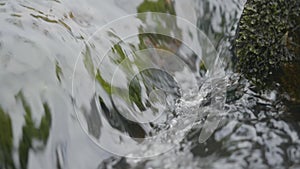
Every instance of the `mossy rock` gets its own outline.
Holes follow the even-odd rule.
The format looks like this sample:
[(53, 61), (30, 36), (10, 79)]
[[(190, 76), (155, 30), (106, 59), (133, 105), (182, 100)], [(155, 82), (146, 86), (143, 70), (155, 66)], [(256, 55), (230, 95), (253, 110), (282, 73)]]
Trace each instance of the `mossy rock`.
[(300, 100), (300, 90), (297, 85), (300, 81), (300, 77), (296, 73), (300, 72), (300, 23), (300, 0), (248, 0), (245, 5), (243, 13), (239, 23), (239, 26), (235, 43), (236, 61), (236, 69), (255, 84), (260, 87), (265, 88), (272, 86), (278, 82), (287, 93), (296, 100)]

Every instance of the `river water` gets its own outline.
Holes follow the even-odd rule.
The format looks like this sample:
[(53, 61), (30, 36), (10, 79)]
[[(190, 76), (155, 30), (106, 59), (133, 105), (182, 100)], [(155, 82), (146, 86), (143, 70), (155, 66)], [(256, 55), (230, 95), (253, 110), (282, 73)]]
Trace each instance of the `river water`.
[[(12, 1), (0, 0), (0, 155), (0, 168), (7, 169), (21, 168), (38, 169), (68, 168), (72, 169), (145, 168), (217, 168), (300, 168), (300, 127), (297, 119), (280, 115), (290, 113), (281, 99), (282, 95), (275, 90), (261, 93), (245, 79), (233, 72), (232, 51), (232, 44), (245, 1), (241, 0), (170, 0), (148, 1), (136, 0), (76, 1), (48, 0)], [(168, 13), (173, 15), (149, 14), (135, 14), (138, 12), (159, 12)]]

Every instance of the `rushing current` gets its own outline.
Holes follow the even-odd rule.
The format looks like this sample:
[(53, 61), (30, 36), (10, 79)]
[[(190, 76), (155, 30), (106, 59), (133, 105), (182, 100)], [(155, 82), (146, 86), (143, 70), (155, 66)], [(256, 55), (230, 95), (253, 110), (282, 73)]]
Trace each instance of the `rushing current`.
[(74, 2), (58, 0), (20, 0), (14, 1), (0, 0), (0, 168), (7, 169), (54, 169), (110, 169), (147, 169), (160, 168), (181, 169), (260, 168), (300, 168), (300, 135), (299, 116), (291, 116), (291, 106), (282, 101), (283, 95), (276, 90), (261, 92), (247, 80), (234, 71), (234, 59), (233, 42), (245, 1), (241, 0), (156, 0), (109, 0), (101, 1), (91, 0)]

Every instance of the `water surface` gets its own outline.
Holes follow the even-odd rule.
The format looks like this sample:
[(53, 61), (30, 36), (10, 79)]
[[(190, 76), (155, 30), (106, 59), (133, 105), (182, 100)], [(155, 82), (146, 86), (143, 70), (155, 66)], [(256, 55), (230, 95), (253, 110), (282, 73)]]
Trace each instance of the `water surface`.
[[(300, 161), (299, 122), (295, 119), (286, 118), (280, 115), (290, 112), (280, 100), (281, 94), (275, 90), (261, 94), (246, 80), (232, 73), (232, 44), (245, 0), (211, 0), (187, 1), (177, 0), (173, 2), (159, 0), (158, 4), (168, 4), (158, 8), (154, 2), (138, 0), (100, 1), (93, 0), (74, 2), (54, 0), (42, 1), (0, 1), (0, 107), (0, 168), (10, 169), (17, 168), (50, 168), (94, 169), (108, 168), (298, 168)], [(142, 15), (138, 15), (130, 22), (124, 23), (116, 21), (114, 26), (108, 23), (126, 15), (148, 11), (169, 13), (185, 19), (190, 23), (197, 26), (210, 40), (206, 47), (214, 47), (221, 64), (217, 65), (215, 74), (207, 74), (217, 57), (211, 60), (207, 59), (204, 67), (202, 62), (204, 58), (200, 56), (187, 45), (172, 37), (176, 36), (196, 40), (200, 45), (194, 48), (203, 51), (204, 47), (200, 35), (196, 32), (188, 32), (180, 21), (168, 22), (161, 18), (147, 20)], [(176, 76), (153, 69), (141, 73), (133, 78), (128, 89), (132, 99), (132, 103), (125, 102), (121, 88), (127, 81), (121, 76), (109, 82), (117, 66), (121, 66), (120, 73), (128, 74), (135, 65), (147, 66), (149, 60), (137, 60), (129, 67), (123, 60), (130, 57), (130, 51), (151, 48), (159, 48), (169, 52), (161, 55), (170, 57), (175, 53), (179, 55), (179, 60), (158, 57), (159, 53), (149, 51), (137, 53), (150, 57), (155, 65), (166, 66), (170, 72), (177, 72)], [(164, 131), (168, 131), (163, 140), (158, 141), (174, 142), (175, 147), (170, 148), (167, 153), (149, 158), (122, 158), (108, 151), (112, 149), (118, 150), (122, 149), (122, 153), (139, 155), (133, 148), (143, 139)], [(207, 116), (208, 112), (217, 114), (220, 121), (215, 132), (203, 143), (199, 143), (199, 137)], [(145, 122), (141, 124), (126, 119), (120, 108), (126, 109), (134, 103), (136, 110), (148, 112), (146, 117), (141, 115), (139, 120), (155, 119), (159, 113), (165, 112), (156, 123)], [(216, 111), (216, 107), (211, 100), (210, 94), (217, 91), (217, 84), (225, 85), (227, 95), (224, 109)], [(161, 147), (152, 148), (155, 143), (148, 141), (140, 155), (161, 153)], [(159, 28), (167, 35), (137, 35), (145, 28)], [(215, 79), (216, 86), (212, 88), (204, 87), (206, 79)], [(177, 140), (172, 136), (184, 133), (183, 140)], [(106, 58), (102, 60), (101, 52), (109, 51)], [(95, 33), (103, 25), (107, 31)], [(129, 35), (124, 41), (119, 40), (123, 35)], [(184, 69), (179, 66), (183, 64), (189, 69)], [(196, 125), (187, 125), (185, 121)], [(111, 83), (117, 87), (110, 88)], [(167, 105), (168, 109), (160, 110)], [(149, 93), (150, 88), (155, 92)], [(221, 79), (227, 79), (226, 83)]]

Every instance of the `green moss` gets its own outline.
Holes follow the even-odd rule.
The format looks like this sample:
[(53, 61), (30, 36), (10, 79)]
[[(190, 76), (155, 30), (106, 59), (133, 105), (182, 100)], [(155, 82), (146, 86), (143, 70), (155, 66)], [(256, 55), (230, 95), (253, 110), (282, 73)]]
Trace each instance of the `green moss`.
[(0, 168), (10, 169), (14, 169), (15, 167), (13, 161), (12, 155), (13, 141), (13, 136), (12, 125), (11, 120), (8, 114), (3, 111), (1, 107), (0, 108)]
[(59, 81), (60, 82), (61, 82), (62, 70), (58, 62), (56, 60), (55, 69), (56, 76)]
[(141, 111), (145, 111), (146, 109), (147, 108), (143, 105), (142, 100), (141, 92), (142, 88), (141, 90), (141, 85), (136, 77), (130, 82), (129, 89), (129, 93), (130, 101), (134, 103)]
[(42, 118), (40, 124), (38, 129), (37, 127), (37, 133), (36, 138), (42, 141), (43, 141), (44, 145), (46, 145), (49, 135), (50, 130), (49, 130), (51, 126), (51, 121), (52, 121), (50, 108), (49, 107), (45, 102), (43, 105), (45, 114)]
[(110, 83), (106, 82), (102, 77), (100, 71), (98, 70), (96, 75), (96, 79), (98, 82), (109, 95), (111, 95), (112, 91), (111, 93), (111, 87)]
[(115, 63), (117, 64), (121, 64), (122, 61), (127, 58), (127, 56), (124, 52), (120, 44), (119, 43), (115, 44), (114, 44), (113, 48), (112, 46), (112, 52), (119, 55), (116, 55), (119, 57), (117, 58), (113, 58)]
[(16, 96), (16, 97), (20, 99), (23, 105), (24, 109), (26, 113), (24, 116), (25, 122), (25, 124), (22, 129), (22, 138), (19, 145), (19, 155), (20, 165), (22, 169), (26, 169), (27, 167), (29, 152), (30, 149), (34, 149), (32, 142), (35, 139), (43, 142), (44, 147), (47, 143), (51, 126), (51, 121), (52, 121), (50, 109), (46, 103), (43, 104), (45, 114), (42, 118), (40, 124), (38, 128), (35, 127), (34, 122), (32, 118), (31, 108), (30, 107), (26, 101), (25, 98), (21, 92)]
[(88, 45), (86, 43), (85, 48), (86, 48), (84, 54), (83, 52), (84, 57), (84, 61), (83, 59), (84, 65), (86, 69), (90, 75), (90, 76), (94, 77), (94, 66), (91, 54), (91, 51)]
[(285, 64), (295, 60), (295, 59), (299, 58), (299, 53), (295, 52), (297, 50), (292, 50), (287, 44), (296, 27), (300, 24), (295, 18), (299, 18), (300, 10), (300, 0), (294, 0), (288, 1), (282, 0), (249, 0), (246, 4), (239, 24), (238, 35), (235, 42), (237, 61), (237, 70), (257, 84), (261, 86), (266, 86), (273, 82), (275, 75), (281, 68)]
[(144, 2), (140, 5), (138, 6), (137, 11), (138, 13), (147, 12), (153, 12), (170, 13), (168, 14), (176, 15), (174, 7), (171, 0), (159, 0), (155, 1), (151, 0), (144, 0)]

